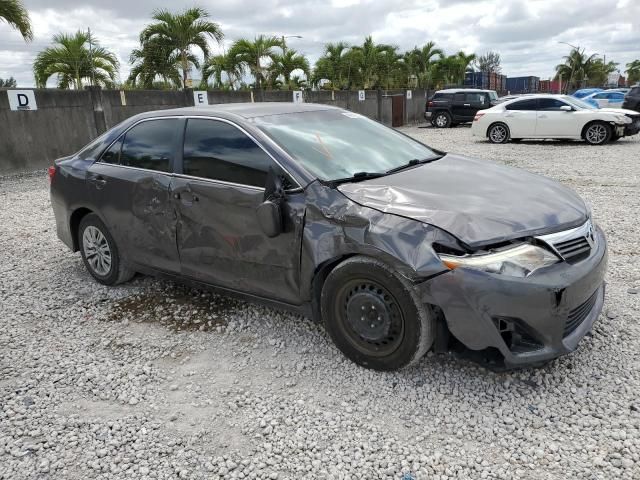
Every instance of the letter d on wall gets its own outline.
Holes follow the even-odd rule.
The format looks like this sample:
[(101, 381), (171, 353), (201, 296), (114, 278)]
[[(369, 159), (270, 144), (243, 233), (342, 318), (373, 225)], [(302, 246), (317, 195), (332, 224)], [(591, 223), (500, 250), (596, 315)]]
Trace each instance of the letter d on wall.
[(33, 111), (37, 110), (37, 105), (34, 92), (33, 90), (7, 90), (7, 94), (9, 102), (10, 109), (14, 111), (23, 111), (28, 110)]

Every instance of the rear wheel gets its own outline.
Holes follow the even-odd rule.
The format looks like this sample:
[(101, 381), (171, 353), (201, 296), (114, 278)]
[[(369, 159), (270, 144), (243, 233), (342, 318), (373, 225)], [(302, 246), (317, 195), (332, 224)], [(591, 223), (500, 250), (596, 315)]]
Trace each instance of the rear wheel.
[(433, 121), (433, 125), (438, 128), (447, 128), (451, 126), (451, 120), (452, 122), (451, 116), (446, 112), (442, 111), (436, 113), (434, 118)]
[(584, 132), (584, 138), (586, 142), (592, 145), (602, 145), (608, 143), (612, 138), (612, 131), (611, 126), (607, 124), (602, 122), (593, 122), (587, 126)]
[(104, 224), (96, 214), (89, 214), (82, 218), (78, 230), (78, 243), (83, 261), (90, 274), (100, 283), (107, 285), (113, 285), (127, 281), (135, 274), (122, 263), (115, 242)]
[(327, 331), (336, 345), (348, 358), (362, 366), (378, 370), (395, 370), (418, 362), (432, 344), (434, 335), (434, 320), (406, 280), (378, 260), (357, 256), (347, 260), (335, 268), (326, 279), (321, 296), (321, 311)]
[(497, 123), (490, 126), (487, 132), (488, 139), (491, 143), (500, 144), (505, 143), (509, 140), (510, 134), (508, 127), (502, 123)]

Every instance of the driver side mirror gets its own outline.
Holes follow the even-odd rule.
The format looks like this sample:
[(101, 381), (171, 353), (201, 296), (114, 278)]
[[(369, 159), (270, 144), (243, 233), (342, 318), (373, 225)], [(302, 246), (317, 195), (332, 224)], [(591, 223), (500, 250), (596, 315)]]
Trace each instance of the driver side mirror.
[(567, 105), (562, 105), (564, 106), (560, 106), (560, 110), (562, 111), (569, 112), (573, 111), (573, 108), (571, 106)]
[(270, 200), (266, 200), (257, 207), (256, 212), (258, 223), (261, 229), (266, 236), (270, 238), (273, 238), (279, 235), (283, 231), (282, 218), (282, 213), (279, 204)]
[(265, 235), (271, 239), (282, 233), (284, 228), (282, 206), (285, 196), (281, 178), (270, 168), (267, 176), (263, 201), (256, 209), (256, 214), (259, 226)]

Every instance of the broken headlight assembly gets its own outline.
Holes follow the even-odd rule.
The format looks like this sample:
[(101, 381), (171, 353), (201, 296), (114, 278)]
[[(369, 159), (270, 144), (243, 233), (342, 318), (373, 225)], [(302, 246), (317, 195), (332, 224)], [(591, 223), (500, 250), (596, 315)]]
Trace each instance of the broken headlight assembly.
[(440, 259), (451, 270), (461, 267), (492, 273), (518, 277), (525, 277), (539, 269), (559, 262), (561, 259), (551, 252), (541, 247), (530, 244), (522, 244), (517, 246), (494, 252), (482, 254), (474, 254), (462, 256), (457, 256), (445, 254), (439, 254)]

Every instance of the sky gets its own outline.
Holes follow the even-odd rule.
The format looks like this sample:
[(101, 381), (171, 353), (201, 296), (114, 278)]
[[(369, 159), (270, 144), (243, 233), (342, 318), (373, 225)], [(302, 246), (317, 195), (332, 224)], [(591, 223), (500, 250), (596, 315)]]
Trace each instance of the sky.
[(544, 78), (552, 77), (555, 65), (572, 49), (561, 41), (582, 47), (590, 54), (595, 53), (619, 63), (622, 71), (625, 64), (640, 57), (640, 0), (387, 0), (198, 0), (186, 2), (159, 0), (23, 0), (33, 21), (34, 41), (26, 44), (17, 31), (0, 21), (0, 78), (15, 77), (21, 87), (34, 87), (32, 63), (37, 52), (50, 45), (52, 35), (59, 32), (71, 33), (89, 28), (100, 44), (116, 53), (121, 63), (120, 78), (125, 81), (129, 72), (128, 58), (132, 49), (138, 47), (139, 32), (150, 20), (151, 12), (160, 8), (175, 10), (198, 5), (210, 13), (211, 19), (219, 23), (225, 35), (223, 45), (211, 45), (214, 52), (223, 51), (237, 38), (251, 38), (257, 35), (298, 35), (304, 38), (289, 38), (286, 45), (307, 55), (312, 63), (320, 56), (326, 42), (344, 41), (352, 45), (361, 43), (370, 34), (376, 42), (395, 45), (404, 51), (432, 40), (449, 55), (463, 49), (466, 53), (496, 51), (502, 56), (502, 73), (511, 76), (535, 75)]

